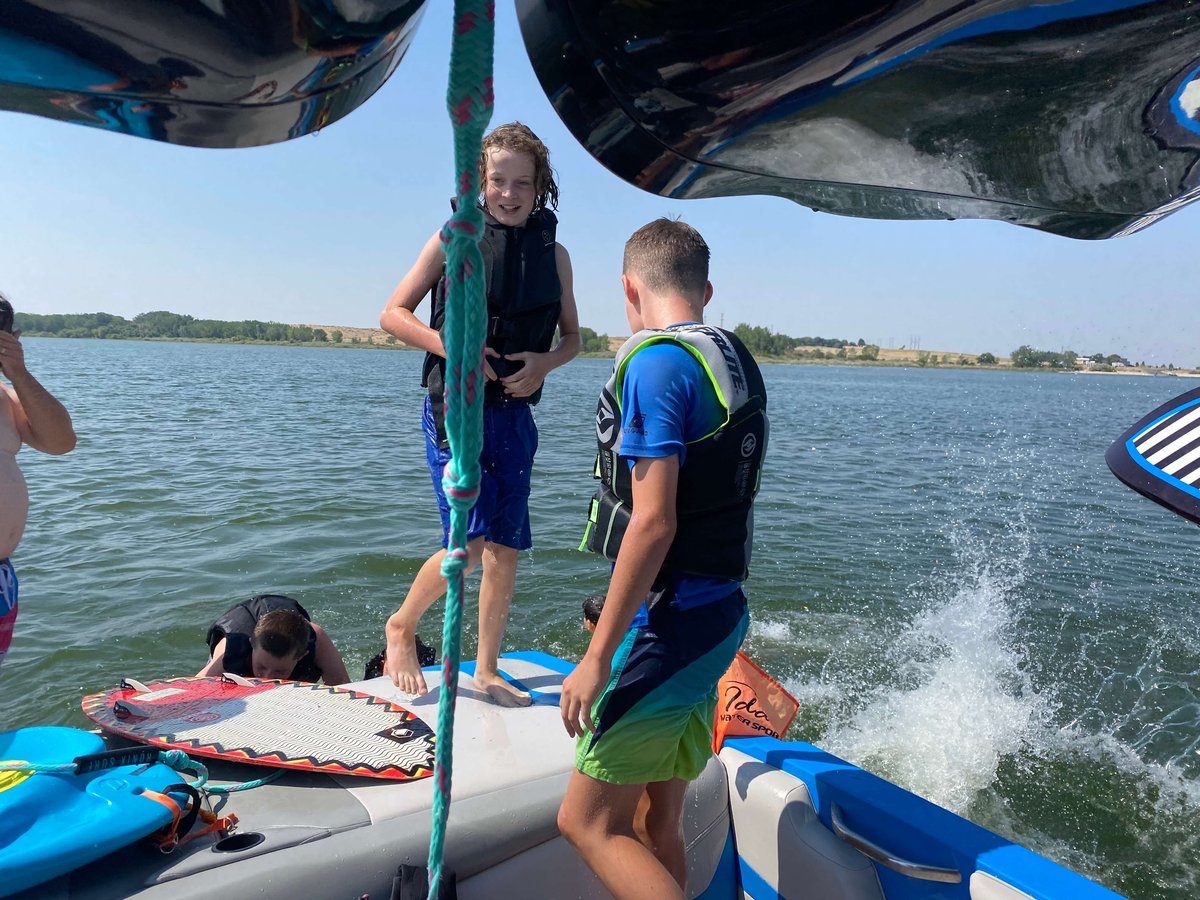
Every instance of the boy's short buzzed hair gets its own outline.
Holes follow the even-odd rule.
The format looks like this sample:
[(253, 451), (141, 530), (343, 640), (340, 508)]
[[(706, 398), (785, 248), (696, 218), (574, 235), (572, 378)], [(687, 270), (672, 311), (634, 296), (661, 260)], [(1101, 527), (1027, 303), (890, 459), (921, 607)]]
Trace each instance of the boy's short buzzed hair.
[(479, 162), (479, 174), (481, 190), (486, 183), (488, 152), (492, 150), (507, 150), (514, 153), (522, 152), (529, 154), (533, 158), (535, 166), (535, 184), (536, 196), (532, 213), (535, 214), (545, 209), (557, 210), (559, 192), (553, 169), (549, 162), (549, 150), (529, 127), (519, 122), (512, 122), (497, 127), (484, 137)]
[(678, 293), (690, 297), (703, 296), (708, 282), (710, 251), (706, 242), (696, 229), (684, 222), (663, 217), (655, 220), (637, 230), (626, 242), (623, 263), (623, 274), (636, 274), (650, 291), (657, 293)]
[(279, 659), (301, 658), (307, 650), (312, 631), (308, 621), (298, 614), (286, 609), (276, 609), (265, 614), (257, 621), (252, 637), (252, 645)]

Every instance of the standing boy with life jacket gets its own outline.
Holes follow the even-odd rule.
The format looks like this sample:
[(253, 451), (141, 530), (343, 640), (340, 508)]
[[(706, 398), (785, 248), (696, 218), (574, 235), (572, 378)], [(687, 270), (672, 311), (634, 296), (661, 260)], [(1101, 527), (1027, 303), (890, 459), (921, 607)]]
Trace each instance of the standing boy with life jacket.
[(585, 656), (564, 682), (560, 704), (565, 731), (578, 739), (576, 761), (558, 817), (559, 829), (617, 898), (683, 898), (687, 878), (681, 820), (685, 791), (710, 759), (717, 684), (735, 656), (749, 624), (741, 583), (747, 575), (752, 533), (752, 501), (757, 492), (767, 436), (765, 388), (757, 364), (734, 334), (699, 323), (713, 289), (708, 280), (709, 249), (700, 234), (684, 223), (661, 218), (636, 231), (626, 244), (622, 280), (632, 337), (622, 346), (596, 412), (601, 486), (593, 500), (585, 545), (615, 561), (603, 609)]
[[(486, 231), (479, 245), (484, 259), (488, 314), (485, 360), (486, 383), (480, 493), (468, 521), (469, 566), (484, 564), (479, 597), (479, 641), (474, 682), (496, 702), (508, 706), (529, 705), (530, 696), (507, 683), (498, 673), (498, 656), (514, 590), (518, 552), (532, 547), (528, 508), (533, 459), (539, 438), (530, 407), (538, 402), (548, 372), (570, 361), (581, 349), (569, 255), (555, 239), (558, 190), (544, 145), (524, 124), (512, 123), (495, 128), (483, 141), (480, 170)], [(444, 429), (445, 350), (440, 332), (445, 309), (444, 252), (440, 231), (429, 239), (414, 265), (395, 290), (380, 318), (381, 327), (405, 343), (427, 351), (421, 384), (428, 388), (423, 418), (427, 460), (442, 519), (443, 548), (424, 562), (399, 610), (387, 620), (385, 672), (404, 693), (421, 694), (428, 690), (413, 648), (417, 624), (427, 608), (447, 591), (441, 568), (448, 538), (450, 509), (442, 487), (443, 470), (452, 457)], [(429, 326), (417, 319), (414, 312), (428, 293), (435, 292)]]

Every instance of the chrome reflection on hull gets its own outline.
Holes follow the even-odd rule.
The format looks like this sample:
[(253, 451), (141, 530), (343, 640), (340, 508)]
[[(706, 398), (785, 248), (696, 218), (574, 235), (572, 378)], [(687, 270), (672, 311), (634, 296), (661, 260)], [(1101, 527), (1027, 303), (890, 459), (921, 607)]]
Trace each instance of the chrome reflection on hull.
[(1200, 150), (1199, 11), (1189, 0), (1009, 0), (823, 3), (788, 0), (749, 3), (667, 0), (641, 4), (575, 0), (517, 0), (526, 45), (544, 89), (564, 121), (593, 156), (617, 175), (646, 191), (677, 198), (774, 194), (822, 211), (865, 217), (904, 219), (996, 218), (1077, 238), (1103, 238), (1138, 230), (1194, 199)]
[(418, 25), (426, 0), (138, 0), (5, 0), (0, 8), (0, 108), (195, 147), (239, 147), (274, 143), (314, 132), (349, 113), (373, 94), (398, 66)]

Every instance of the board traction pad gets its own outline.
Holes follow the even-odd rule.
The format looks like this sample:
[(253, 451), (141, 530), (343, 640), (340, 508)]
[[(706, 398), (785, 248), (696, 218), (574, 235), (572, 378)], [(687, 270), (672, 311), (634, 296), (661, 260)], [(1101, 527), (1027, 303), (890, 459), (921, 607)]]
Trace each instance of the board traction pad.
[(193, 755), (296, 770), (412, 781), (432, 775), (436, 737), (425, 722), (401, 706), (382, 698), (342, 688), (292, 681), (249, 679), (249, 686), (239, 685), (218, 676), (164, 679), (147, 684), (148, 692), (119, 688), (87, 696), (82, 701), (83, 712), (104, 730), (140, 742), (184, 751)]

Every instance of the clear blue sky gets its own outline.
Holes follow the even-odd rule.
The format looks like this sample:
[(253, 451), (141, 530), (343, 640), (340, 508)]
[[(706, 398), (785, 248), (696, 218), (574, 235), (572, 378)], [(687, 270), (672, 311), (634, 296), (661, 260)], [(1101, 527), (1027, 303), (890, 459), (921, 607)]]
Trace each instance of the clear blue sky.
[[(444, 106), (450, 39), (450, 3), (432, 3), (398, 72), (363, 107), (316, 135), (264, 148), (223, 151), (182, 148), (11, 113), (0, 113), (0, 286), (21, 310), (40, 313), (106, 311), (127, 317), (158, 308), (209, 318), (371, 326), (395, 284), (445, 216), (452, 191), (452, 144)], [(618, 284), (622, 244), (632, 230), (660, 214), (678, 215), (698, 227), (712, 246), (714, 295), (708, 319), (729, 328), (742, 321), (791, 334), (858, 339), (889, 346), (1006, 354), (1023, 343), (1047, 350), (1118, 353), (1137, 361), (1200, 367), (1197, 303), (1192, 295), (1200, 208), (1193, 206), (1130, 238), (1086, 243), (992, 222), (883, 222), (830, 216), (769, 197), (674, 201), (643, 193), (612, 176), (581, 149), (554, 114), (529, 65), (511, 4), (498, 4), (494, 125), (520, 118), (549, 145), (562, 189), (559, 238), (572, 255), (582, 324), (612, 334), (627, 334)]]

